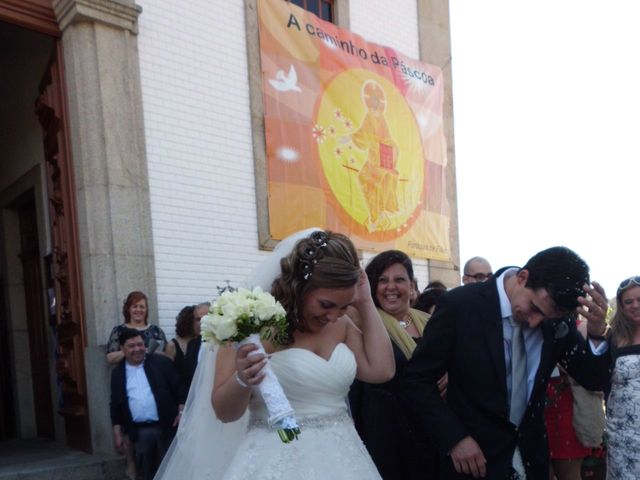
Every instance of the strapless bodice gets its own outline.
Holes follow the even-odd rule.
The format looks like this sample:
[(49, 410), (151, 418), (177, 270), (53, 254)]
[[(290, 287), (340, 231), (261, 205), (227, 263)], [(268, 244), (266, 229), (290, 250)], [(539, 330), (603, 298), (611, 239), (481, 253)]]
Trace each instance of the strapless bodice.
[[(344, 343), (337, 344), (328, 360), (321, 357), (309, 350), (300, 348), (291, 348), (274, 353), (269, 361), (298, 419), (340, 415), (347, 412), (346, 398), (356, 373), (356, 363), (354, 355)], [(268, 415), (264, 403), (259, 395), (253, 395), (250, 404), (251, 419), (255, 421), (266, 419)]]

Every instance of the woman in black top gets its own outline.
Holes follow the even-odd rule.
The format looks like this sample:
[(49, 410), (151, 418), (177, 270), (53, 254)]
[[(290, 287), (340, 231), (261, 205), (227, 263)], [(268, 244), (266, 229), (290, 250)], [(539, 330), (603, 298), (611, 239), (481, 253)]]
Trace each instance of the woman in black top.
[(356, 428), (383, 479), (426, 480), (437, 478), (437, 453), (426, 436), (414, 428), (417, 423), (409, 416), (408, 411), (396, 394), (402, 390), (402, 379), (405, 366), (422, 334), (429, 315), (410, 307), (410, 296), (413, 278), (412, 260), (404, 253), (395, 249), (380, 253), (370, 261), (365, 270), (369, 280), (372, 297), (392, 342), (396, 368), (395, 376), (387, 383), (373, 384), (357, 381), (352, 385), (349, 395), (350, 407)]
[(200, 318), (196, 318), (195, 314), (197, 307), (194, 305), (183, 307), (176, 318), (175, 336), (168, 345), (166, 351), (166, 355), (173, 360), (182, 382), (185, 392), (188, 392), (197, 361), (196, 342), (200, 336)]

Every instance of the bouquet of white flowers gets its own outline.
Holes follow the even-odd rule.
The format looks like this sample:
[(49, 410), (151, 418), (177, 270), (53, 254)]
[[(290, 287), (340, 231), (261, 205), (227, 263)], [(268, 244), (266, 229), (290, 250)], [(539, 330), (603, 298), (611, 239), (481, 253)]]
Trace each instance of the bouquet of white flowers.
[[(280, 303), (271, 295), (262, 291), (261, 287), (256, 287), (253, 291), (241, 288), (233, 292), (225, 291), (210, 307), (208, 314), (201, 319), (201, 333), (204, 341), (219, 344), (234, 342), (236, 347), (248, 343), (255, 343), (259, 349), (251, 353), (265, 353), (260, 339), (270, 340), (275, 344), (281, 344), (287, 333), (286, 313)], [(269, 414), (268, 424), (276, 429), (282, 441), (287, 443), (297, 438), (300, 432), (293, 410), (278, 380), (269, 363), (265, 367), (265, 378), (256, 388), (263, 398)]]

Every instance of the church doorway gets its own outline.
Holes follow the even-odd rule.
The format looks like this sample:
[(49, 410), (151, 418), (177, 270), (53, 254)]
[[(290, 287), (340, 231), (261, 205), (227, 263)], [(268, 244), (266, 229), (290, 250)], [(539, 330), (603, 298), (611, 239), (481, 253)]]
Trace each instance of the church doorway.
[(52, 439), (80, 450), (92, 451), (84, 363), (84, 325), (76, 233), (75, 194), (68, 139), (60, 38), (50, 4), (43, 0), (8, 1), (0, 5), (0, 79), (0, 153), (0, 304), (0, 441), (14, 439)]

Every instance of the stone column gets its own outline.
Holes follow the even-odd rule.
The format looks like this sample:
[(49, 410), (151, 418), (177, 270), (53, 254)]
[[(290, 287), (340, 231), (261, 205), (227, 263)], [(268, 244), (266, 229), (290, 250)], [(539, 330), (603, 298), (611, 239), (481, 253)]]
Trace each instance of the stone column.
[(93, 450), (97, 452), (112, 452), (111, 426), (109, 419), (109, 369), (106, 363), (104, 346), (111, 328), (122, 321), (122, 302), (130, 290), (142, 290), (150, 297), (150, 322), (157, 323), (157, 303), (149, 196), (137, 38), (137, 19), (142, 9), (131, 0), (53, 0), (53, 7), (62, 32), (69, 126), (74, 168), (87, 345), (85, 356)]
[(419, 0), (417, 3), (418, 9), (419, 41), (421, 61), (441, 67), (444, 77), (444, 105), (443, 118), (447, 147), (448, 162), (446, 170), (446, 187), (450, 209), (450, 230), (451, 260), (445, 261), (429, 260), (429, 279), (443, 281), (449, 288), (460, 284), (459, 232), (458, 223), (454, 137), (451, 56), (451, 48), (449, 10), (449, 0)]

